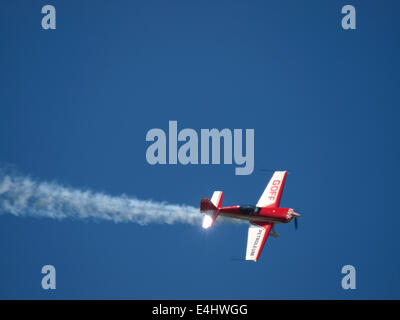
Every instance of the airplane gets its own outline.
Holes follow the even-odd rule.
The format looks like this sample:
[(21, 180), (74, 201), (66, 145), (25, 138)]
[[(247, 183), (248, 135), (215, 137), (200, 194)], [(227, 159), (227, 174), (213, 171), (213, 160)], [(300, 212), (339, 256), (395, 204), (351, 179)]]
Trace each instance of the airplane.
[(247, 220), (251, 223), (248, 230), (247, 248), (246, 251), (246, 260), (257, 261), (272, 228), (271, 236), (277, 237), (280, 235), (275, 231), (274, 224), (287, 223), (294, 219), (295, 227), (297, 230), (297, 219), (301, 215), (290, 208), (280, 208), (279, 205), (287, 174), (287, 171), (275, 171), (266, 188), (255, 206), (241, 205), (222, 207), (223, 191), (215, 191), (212, 196), (211, 200), (207, 198), (201, 199), (200, 208), (200, 212), (205, 214), (203, 218), (202, 227), (206, 229), (211, 228), (219, 215), (231, 218)]

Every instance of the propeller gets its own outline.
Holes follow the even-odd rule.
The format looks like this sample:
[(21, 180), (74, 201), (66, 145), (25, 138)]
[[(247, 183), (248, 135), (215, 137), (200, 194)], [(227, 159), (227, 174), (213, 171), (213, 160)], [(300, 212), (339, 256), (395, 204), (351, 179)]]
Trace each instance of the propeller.
[(294, 224), (296, 231), (298, 228), (298, 223), (297, 218), (300, 217), (300, 214), (297, 213), (293, 211), (293, 209), (291, 209), (292, 211), (291, 212), (291, 216), (294, 217)]

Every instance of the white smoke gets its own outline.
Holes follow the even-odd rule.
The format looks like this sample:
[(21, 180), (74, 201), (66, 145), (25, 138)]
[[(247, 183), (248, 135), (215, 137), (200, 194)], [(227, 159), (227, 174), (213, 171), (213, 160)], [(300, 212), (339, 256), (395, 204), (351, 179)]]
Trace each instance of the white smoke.
[(202, 215), (197, 208), (191, 206), (171, 204), (160, 202), (140, 200), (123, 195), (119, 196), (112, 196), (97, 192), (66, 187), (53, 182), (38, 182), (31, 178), (15, 174), (5, 174), (0, 171), (0, 213), (8, 213), (19, 216), (41, 217), (59, 219), (69, 218), (80, 219), (106, 220), (116, 222), (134, 222), (143, 225), (151, 223), (164, 223), (168, 224), (179, 223), (185, 223), (196, 225), (201, 225)]

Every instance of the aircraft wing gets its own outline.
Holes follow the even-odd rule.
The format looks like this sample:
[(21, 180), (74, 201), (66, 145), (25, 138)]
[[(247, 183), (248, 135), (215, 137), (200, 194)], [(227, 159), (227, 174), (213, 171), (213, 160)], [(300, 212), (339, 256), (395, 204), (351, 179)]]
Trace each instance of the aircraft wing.
[(266, 222), (255, 222), (250, 224), (248, 231), (248, 236), (246, 254), (246, 260), (250, 260), (257, 261), (263, 248), (267, 238), (273, 225), (272, 223)]
[(279, 207), (281, 197), (287, 173), (287, 171), (275, 171), (266, 188), (259, 200), (256, 206), (259, 207)]

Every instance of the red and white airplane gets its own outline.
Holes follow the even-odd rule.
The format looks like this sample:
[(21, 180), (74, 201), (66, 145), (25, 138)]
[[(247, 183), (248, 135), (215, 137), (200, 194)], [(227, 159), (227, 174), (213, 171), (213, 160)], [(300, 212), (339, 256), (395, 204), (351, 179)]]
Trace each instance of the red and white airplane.
[(215, 191), (212, 196), (211, 200), (207, 198), (201, 199), (200, 212), (205, 213), (203, 220), (203, 228), (209, 228), (212, 226), (219, 215), (227, 217), (248, 220), (250, 224), (248, 232), (247, 248), (246, 253), (246, 260), (257, 261), (259, 257), (271, 229), (273, 230), (272, 236), (280, 236), (275, 232), (274, 225), (280, 223), (287, 223), (295, 218), (295, 226), (297, 230), (297, 219), (300, 215), (290, 208), (280, 208), (279, 205), (287, 173), (286, 171), (275, 171), (265, 190), (261, 196), (256, 206), (237, 206), (222, 207), (223, 191)]

